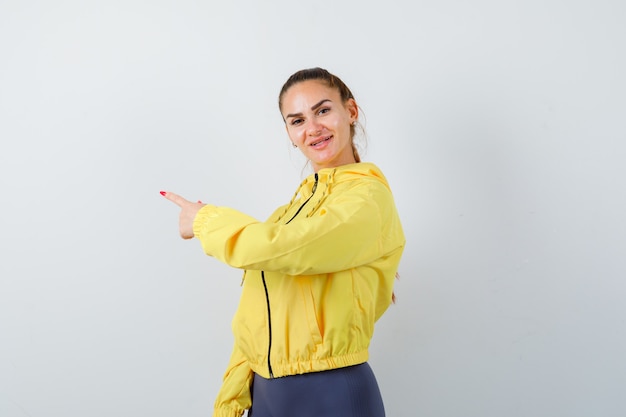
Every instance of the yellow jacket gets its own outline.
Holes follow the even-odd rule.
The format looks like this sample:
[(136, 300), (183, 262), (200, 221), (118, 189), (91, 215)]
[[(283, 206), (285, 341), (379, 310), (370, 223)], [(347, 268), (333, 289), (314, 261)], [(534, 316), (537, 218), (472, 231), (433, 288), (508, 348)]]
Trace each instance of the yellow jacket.
[(222, 386), (215, 403), (215, 417), (238, 417), (251, 406), (250, 387), (254, 373), (269, 378), (333, 369), (362, 363), (368, 360), (368, 349), (375, 323), (391, 303), (394, 278), (405, 243), (405, 238), (389, 186), (381, 171), (372, 163), (356, 163), (333, 168), (322, 169), (304, 180), (290, 203), (277, 209), (264, 223), (233, 209), (208, 205), (199, 211), (194, 221), (194, 234), (200, 241), (206, 253), (234, 267), (245, 269), (241, 300), (233, 321), (235, 344)]

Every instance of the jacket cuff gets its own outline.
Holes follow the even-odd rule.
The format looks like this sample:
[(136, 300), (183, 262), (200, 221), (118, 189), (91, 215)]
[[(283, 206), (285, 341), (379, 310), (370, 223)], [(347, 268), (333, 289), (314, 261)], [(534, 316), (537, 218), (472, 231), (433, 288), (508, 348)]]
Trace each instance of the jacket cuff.
[(194, 237), (197, 237), (201, 235), (204, 227), (209, 220), (217, 216), (217, 207), (212, 205), (205, 205), (198, 211), (194, 219), (193, 225), (193, 229)]
[(218, 408), (214, 409), (213, 417), (240, 417), (244, 414), (244, 410), (239, 411), (239, 410), (233, 408), (227, 407), (222, 407)]

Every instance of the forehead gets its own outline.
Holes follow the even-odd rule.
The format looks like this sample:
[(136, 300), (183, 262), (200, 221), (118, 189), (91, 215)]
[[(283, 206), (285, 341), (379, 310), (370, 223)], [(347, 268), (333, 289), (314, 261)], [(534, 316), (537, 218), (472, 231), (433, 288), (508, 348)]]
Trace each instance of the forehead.
[[(307, 80), (294, 85), (289, 88), (284, 95), (283, 100), (283, 110), (287, 113), (293, 112), (290, 110), (295, 110), (302, 111), (324, 99), (329, 99), (336, 103), (341, 101), (340, 95), (336, 88), (329, 87), (325, 82), (317, 80)], [(304, 109), (299, 107), (304, 107)]]

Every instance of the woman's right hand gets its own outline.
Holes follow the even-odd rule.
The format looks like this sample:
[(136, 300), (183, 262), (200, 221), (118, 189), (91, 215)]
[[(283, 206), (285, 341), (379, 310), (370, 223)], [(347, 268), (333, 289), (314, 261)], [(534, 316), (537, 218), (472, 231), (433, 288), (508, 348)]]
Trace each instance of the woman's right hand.
[(199, 210), (206, 205), (199, 201), (195, 203), (184, 198), (174, 193), (162, 191), (160, 193), (167, 199), (180, 207), (179, 224), (179, 228), (180, 236), (184, 239), (190, 239), (194, 237), (193, 228), (193, 222)]

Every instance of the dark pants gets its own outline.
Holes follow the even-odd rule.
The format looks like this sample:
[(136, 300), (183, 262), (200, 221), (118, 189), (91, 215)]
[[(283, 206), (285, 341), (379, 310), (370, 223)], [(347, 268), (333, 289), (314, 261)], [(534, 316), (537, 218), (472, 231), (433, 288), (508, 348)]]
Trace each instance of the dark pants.
[(271, 379), (265, 379), (255, 374), (252, 389), (252, 407), (249, 413), (249, 417), (384, 417), (385, 413), (381, 396), (375, 377), (369, 365), (365, 363), (358, 365), (326, 371), (303, 374)]

